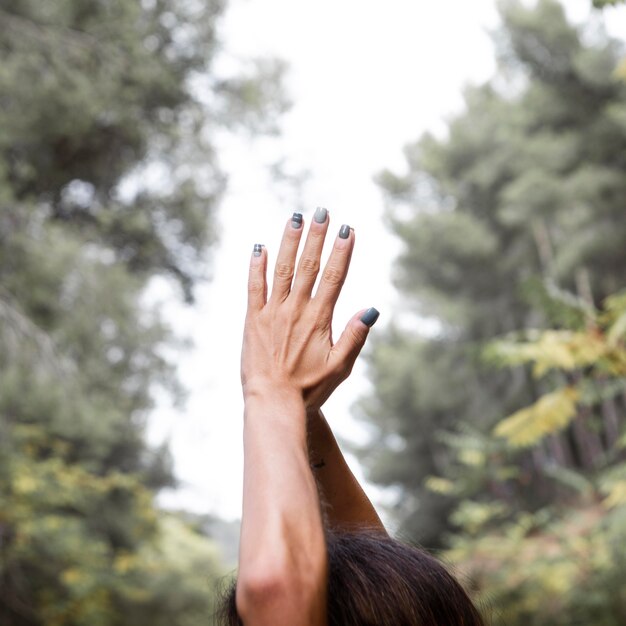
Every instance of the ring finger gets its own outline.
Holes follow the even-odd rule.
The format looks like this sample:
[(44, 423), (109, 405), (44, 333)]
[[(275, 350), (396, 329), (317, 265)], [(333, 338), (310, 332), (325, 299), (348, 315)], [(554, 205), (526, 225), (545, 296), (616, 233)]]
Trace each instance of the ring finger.
[(353, 249), (354, 245), (354, 232), (348, 225), (344, 224), (340, 229), (329, 258), (324, 270), (314, 299), (327, 314), (332, 318), (332, 311), (336, 303), (347, 275)]

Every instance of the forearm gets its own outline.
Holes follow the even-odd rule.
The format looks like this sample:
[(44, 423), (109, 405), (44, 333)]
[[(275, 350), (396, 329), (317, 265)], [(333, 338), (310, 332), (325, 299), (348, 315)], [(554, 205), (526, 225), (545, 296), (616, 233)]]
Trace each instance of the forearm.
[[(264, 612), (272, 616), (269, 623), (281, 624), (276, 615), (292, 616), (308, 605), (310, 614), (302, 616), (302, 624), (322, 624), (326, 575), (326, 552), (318, 493), (309, 465), (306, 438), (306, 421), (304, 403), (294, 394), (279, 391), (246, 398), (244, 424), (244, 492), (239, 564), (238, 602), (245, 625), (262, 624)], [(302, 602), (304, 594), (309, 594), (309, 602)], [(295, 603), (291, 610), (285, 603)]]
[[(332, 313), (347, 273), (354, 242), (354, 231), (345, 223), (340, 229), (313, 297), (313, 292), (329, 222), (327, 209), (317, 208), (297, 268), (296, 261), (302, 233), (303, 216), (296, 213), (286, 224), (276, 263), (271, 294), (268, 298), (267, 279), (267, 252), (261, 244), (255, 244), (250, 260), (248, 286), (248, 303), (242, 348), (241, 377), (246, 405), (244, 431), (244, 499), (237, 593), (237, 608), (246, 626), (282, 625), (325, 626), (326, 620), (327, 554), (317, 484), (309, 464), (304, 396), (309, 404), (321, 403), (349, 373), (378, 314), (373, 308), (355, 314), (337, 341), (332, 339)], [(332, 479), (326, 486), (329, 500), (342, 515), (346, 515), (335, 499), (351, 475), (346, 465), (342, 470), (344, 478), (337, 486)], [(344, 460), (330, 446), (322, 451), (339, 466)], [(352, 476), (348, 500), (354, 502), (360, 488)]]
[(308, 440), (309, 458), (325, 507), (327, 521), (331, 528), (350, 529), (367, 529), (380, 531), (386, 533), (384, 526), (371, 502), (350, 469), (322, 412), (318, 411), (308, 415)]

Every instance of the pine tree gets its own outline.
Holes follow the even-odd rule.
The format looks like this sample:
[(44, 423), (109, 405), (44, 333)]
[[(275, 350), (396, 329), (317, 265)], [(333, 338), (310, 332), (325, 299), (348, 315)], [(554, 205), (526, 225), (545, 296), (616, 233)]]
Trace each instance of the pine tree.
[[(497, 371), (483, 361), (483, 346), (492, 338), (520, 329), (550, 327), (564, 311), (550, 305), (549, 285), (571, 291), (595, 305), (624, 286), (626, 179), (626, 85), (614, 76), (624, 48), (600, 32), (588, 39), (566, 20), (562, 6), (551, 0), (541, 0), (532, 9), (517, 1), (500, 4), (503, 26), (495, 38), (499, 65), (498, 74), (486, 84), (466, 90), (464, 112), (451, 121), (446, 136), (438, 138), (428, 134), (406, 148), (408, 172), (399, 175), (384, 171), (379, 178), (388, 199), (389, 223), (404, 245), (393, 276), (412, 313), (435, 318), (441, 326), (436, 336), (427, 338), (395, 327), (376, 342), (369, 369), (376, 392), (360, 404), (364, 415), (380, 428), (381, 435), (364, 455), (374, 481), (401, 486), (403, 498), (398, 510), (406, 533), (428, 545), (438, 545), (451, 524), (452, 499), (428, 492), (423, 483), (428, 475), (440, 475), (452, 461), (443, 434), (463, 427), (479, 435), (490, 431), (495, 422), (538, 399), (544, 391), (525, 368)], [(495, 482), (489, 486), (512, 506), (537, 508), (554, 498), (554, 491), (542, 480), (542, 468), (553, 461), (549, 453), (526, 458), (524, 481), (512, 487)], [(582, 450), (595, 436), (585, 430), (565, 433), (562, 442), (577, 466), (593, 461)]]
[(157, 489), (174, 482), (168, 450), (147, 447), (143, 431), (158, 387), (180, 400), (183, 392), (163, 348), (176, 340), (158, 313), (141, 302), (146, 284), (155, 275), (169, 276), (180, 285), (185, 300), (193, 301), (193, 287), (206, 270), (208, 248), (215, 238), (212, 218), (225, 184), (212, 144), (217, 130), (244, 126), (252, 131), (272, 131), (284, 104), (279, 88), (282, 65), (268, 61), (253, 64), (258, 71), (219, 77), (211, 67), (220, 45), (216, 27), (225, 5), (219, 0), (112, 0), (107, 2), (7, 0), (0, 9), (0, 419), (0, 623), (7, 626), (177, 624), (184, 626), (207, 623), (213, 605), (212, 581), (222, 573), (215, 547), (200, 532), (158, 511), (153, 500)]

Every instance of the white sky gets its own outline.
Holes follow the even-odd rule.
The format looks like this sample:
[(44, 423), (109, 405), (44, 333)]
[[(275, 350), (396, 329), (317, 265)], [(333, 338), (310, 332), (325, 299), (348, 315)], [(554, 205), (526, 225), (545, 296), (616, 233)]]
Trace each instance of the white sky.
[[(448, 117), (462, 107), (461, 87), (488, 79), (494, 71), (493, 49), (487, 30), (498, 24), (494, 0), (377, 1), (367, 0), (231, 0), (221, 31), (228, 53), (236, 57), (278, 56), (290, 63), (287, 88), (294, 105), (282, 122), (282, 137), (253, 141), (240, 138), (222, 139), (219, 158), (229, 177), (229, 188), (217, 215), (221, 239), (213, 254), (210, 271), (214, 280), (199, 287), (197, 307), (188, 308), (167, 300), (163, 308), (177, 331), (194, 339), (195, 349), (177, 354), (181, 379), (190, 392), (184, 411), (161, 404), (150, 421), (149, 438), (153, 443), (169, 438), (182, 488), (161, 494), (162, 505), (218, 514), (228, 519), (240, 516), (243, 456), (241, 442), (243, 405), (239, 383), (239, 360), (249, 254), (254, 243), (266, 243), (270, 257), (270, 276), (284, 222), (295, 209), (294, 199), (302, 200), (306, 222), (318, 205), (330, 209), (332, 234), (345, 222), (355, 228), (357, 242), (348, 279), (335, 313), (336, 335), (356, 310), (375, 305), (382, 313), (373, 333), (389, 321), (402, 302), (391, 286), (392, 263), (399, 247), (382, 222), (383, 198), (372, 177), (382, 169), (403, 170), (402, 147), (426, 130), (441, 132)], [(340, 437), (357, 442), (367, 438), (366, 426), (351, 417), (350, 407), (369, 386), (358, 363), (351, 376), (327, 403), (324, 412)], [(284, 157), (290, 172), (309, 171), (300, 199), (289, 187), (272, 185), (267, 166)], [(626, 10), (607, 10), (612, 33), (626, 39)], [(577, 20), (586, 18), (591, 0), (567, 0), (566, 7)], [(375, 501), (383, 502), (386, 494), (371, 487), (366, 488)], [(356, 460), (348, 458), (356, 474), (362, 476)]]

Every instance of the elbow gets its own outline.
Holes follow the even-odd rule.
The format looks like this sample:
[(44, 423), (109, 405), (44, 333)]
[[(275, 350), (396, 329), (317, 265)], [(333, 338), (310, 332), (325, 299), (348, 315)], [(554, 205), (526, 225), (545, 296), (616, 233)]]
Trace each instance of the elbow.
[(241, 572), (238, 577), (236, 589), (236, 602), (237, 610), (244, 623), (248, 623), (247, 619), (254, 615), (258, 617), (265, 614), (271, 613), (274, 608), (279, 607), (289, 593), (286, 573), (274, 568), (264, 568), (266, 569), (248, 570)]
[(267, 623), (276, 623), (275, 616), (280, 615), (285, 616), (291, 614), (295, 611), (301, 611), (309, 604), (313, 604), (319, 597), (322, 579), (318, 576), (299, 576), (294, 568), (277, 566), (273, 564), (268, 567), (245, 570), (239, 574), (236, 590), (236, 605), (238, 613), (244, 624)]

